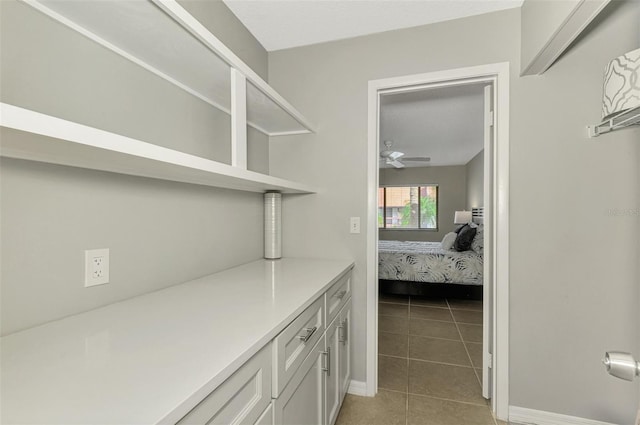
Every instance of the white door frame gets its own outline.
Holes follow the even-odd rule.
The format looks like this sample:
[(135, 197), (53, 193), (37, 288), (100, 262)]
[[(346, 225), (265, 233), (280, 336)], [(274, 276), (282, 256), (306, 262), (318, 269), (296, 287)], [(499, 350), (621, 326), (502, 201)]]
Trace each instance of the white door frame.
[(494, 281), (493, 306), (493, 370), (492, 407), (497, 417), (502, 420), (508, 420), (509, 392), (509, 171), (509, 62), (499, 63), (368, 81), (368, 152), (367, 189), (368, 195), (366, 227), (367, 239), (367, 268), (366, 272), (367, 290), (366, 395), (373, 396), (377, 393), (377, 296), (378, 292), (377, 267), (377, 243), (378, 239), (377, 202), (379, 178), (379, 140), (378, 136), (379, 100), (381, 91), (396, 92), (482, 82), (493, 84), (495, 104), (495, 134), (493, 158), (494, 162), (492, 211), (494, 223), (493, 234)]

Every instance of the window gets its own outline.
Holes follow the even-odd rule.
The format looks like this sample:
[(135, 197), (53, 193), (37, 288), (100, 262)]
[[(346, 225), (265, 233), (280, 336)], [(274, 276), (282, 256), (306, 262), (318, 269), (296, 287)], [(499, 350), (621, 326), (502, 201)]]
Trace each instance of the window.
[(378, 227), (389, 229), (411, 229), (416, 230), (420, 229), (437, 230), (437, 217), (438, 185), (425, 185), (423, 186), (387, 186), (379, 188), (378, 199)]

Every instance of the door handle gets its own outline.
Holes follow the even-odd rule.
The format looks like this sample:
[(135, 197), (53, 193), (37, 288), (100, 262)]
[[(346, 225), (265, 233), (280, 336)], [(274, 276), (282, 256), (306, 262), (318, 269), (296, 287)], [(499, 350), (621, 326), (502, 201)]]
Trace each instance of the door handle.
[(640, 376), (640, 362), (637, 362), (630, 353), (613, 351), (611, 352), (606, 352), (603, 360), (602, 361), (605, 366), (608, 373), (613, 376), (628, 381), (633, 381), (636, 376)]

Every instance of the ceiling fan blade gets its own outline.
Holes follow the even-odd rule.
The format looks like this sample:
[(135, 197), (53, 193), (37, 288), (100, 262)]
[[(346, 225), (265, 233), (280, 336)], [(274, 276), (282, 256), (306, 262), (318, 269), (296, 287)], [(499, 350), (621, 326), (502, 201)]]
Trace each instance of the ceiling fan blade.
[(404, 156), (405, 154), (401, 152), (395, 151), (394, 151), (390, 153), (389, 154), (387, 157), (392, 160), (396, 160)]
[(432, 159), (429, 157), (404, 157), (403, 160), (406, 161), (417, 161), (428, 162)]
[(405, 167), (405, 165), (401, 162), (397, 160), (389, 160), (391, 161), (387, 161), (387, 164), (399, 169)]

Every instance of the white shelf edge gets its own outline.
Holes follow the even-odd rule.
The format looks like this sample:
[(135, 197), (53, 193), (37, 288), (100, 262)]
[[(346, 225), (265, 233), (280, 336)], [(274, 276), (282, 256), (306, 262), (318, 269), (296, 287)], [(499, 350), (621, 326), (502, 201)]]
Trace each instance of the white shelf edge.
[(226, 46), (212, 34), (194, 17), (190, 14), (175, 0), (150, 0), (159, 7), (172, 18), (186, 29), (232, 67), (235, 68), (245, 75), (247, 79), (272, 100), (283, 109), (289, 113), (296, 121), (311, 132), (315, 132), (313, 125), (294, 107), (257, 74)]
[[(313, 125), (298, 111), (280, 95), (228, 48), (214, 36), (191, 15), (178, 4), (170, 8), (181, 8), (186, 21), (179, 20), (170, 11), (154, 0), (150, 0), (202, 42), (229, 65), (244, 74), (250, 81), (301, 125), (307, 129), (281, 132), (266, 130), (257, 124), (247, 120), (247, 125), (270, 137), (274, 137), (283, 134), (307, 134), (315, 132)], [(123, 50), (89, 30), (52, 10), (37, 0), (21, 0), (26, 4), (38, 11), (84, 36), (159, 77), (226, 114), (232, 116), (231, 111), (216, 101), (186, 85), (153, 66)], [(203, 34), (209, 34), (206, 41), (184, 22), (196, 22), (199, 26), (198, 31)]]
[(243, 169), (200, 157), (62, 119), (12, 105), (0, 102), (0, 126), (6, 128), (45, 137), (39, 138), (30, 138), (28, 143), (8, 137), (4, 137), (0, 145), (0, 156), (44, 162), (152, 178), (231, 189), (255, 192), (263, 192), (267, 190), (278, 190), (284, 193), (315, 193), (315, 189), (307, 185)]

